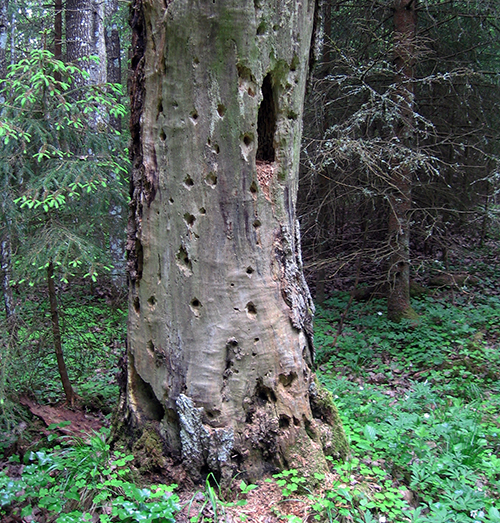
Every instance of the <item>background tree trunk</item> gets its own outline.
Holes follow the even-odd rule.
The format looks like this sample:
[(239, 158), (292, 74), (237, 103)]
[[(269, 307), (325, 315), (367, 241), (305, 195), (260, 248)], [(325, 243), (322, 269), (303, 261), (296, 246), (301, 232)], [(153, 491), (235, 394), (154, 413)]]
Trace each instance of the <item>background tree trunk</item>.
[[(7, 70), (7, 39), (8, 35), (7, 31), (8, 27), (8, 0), (0, 0), (0, 80), (5, 79)], [(2, 94), (2, 96), (2, 103), (6, 102)], [(0, 87), (2, 87), (4, 83), (0, 83)]]
[[(112, 278), (115, 285), (118, 289), (126, 289), (126, 283), (125, 236), (124, 231), (125, 225), (124, 215), (126, 212), (120, 204), (111, 202), (109, 213), (110, 215), (110, 227), (109, 236), (110, 252), (113, 262)], [(120, 35), (116, 24), (114, 23), (106, 29), (107, 82), (112, 83), (121, 83), (122, 79), (121, 62), (121, 54)], [(107, 6), (107, 18), (111, 18), (118, 10), (118, 4), (117, 0), (111, 0)], [(110, 125), (120, 133), (122, 129), (121, 117), (110, 116)]]
[(171, 455), (178, 458), (194, 479), (210, 471), (225, 479), (242, 470), (253, 479), (272, 469), (290, 466), (316, 471), (325, 469), (324, 453), (341, 455), (346, 452), (345, 439), (332, 402), (316, 386), (311, 368), (313, 359), (312, 324), (313, 305), (302, 273), (299, 234), (295, 213), (303, 100), (313, 19), (314, 1), (290, 2), (283, 0), (233, 0), (199, 3), (192, 0), (134, 1), (132, 14), (133, 39), (131, 124), (133, 165), (128, 236), (130, 299), (128, 342), (128, 380), (125, 422), (139, 431), (155, 425)]
[[(121, 58), (121, 50), (120, 35), (116, 23), (112, 23), (106, 30), (105, 38), (107, 67), (107, 82), (112, 83), (122, 83)], [(108, 5), (107, 17), (111, 17), (118, 11), (118, 4), (117, 0), (112, 0)], [(110, 123), (113, 128), (121, 132), (121, 118), (112, 116), (110, 118)]]
[(12, 272), (12, 261), (11, 228), (11, 223), (10, 219), (7, 219), (4, 224), (4, 230), (2, 239), (0, 243), (0, 258), (2, 289), (8, 331), (10, 335), (15, 337), (16, 333), (16, 311), (14, 298), (11, 284)]
[[(62, 52), (63, 28), (63, 4), (62, 0), (54, 0), (54, 55), (57, 60), (62, 60), (63, 57)], [(60, 77), (55, 79), (60, 80)]]
[(59, 321), (59, 314), (54, 279), (54, 267), (52, 262), (49, 262), (47, 269), (47, 282), (50, 306), (51, 320), (53, 336), (54, 346), (59, 373), (65, 394), (66, 400), (69, 404), (73, 404), (75, 396), (67, 371), (62, 346), (62, 340)]
[[(76, 63), (89, 74), (87, 84), (97, 84), (106, 82), (106, 49), (104, 31), (104, 0), (67, 0), (65, 9), (66, 35), (66, 55), (67, 61)], [(99, 62), (81, 60), (92, 55), (99, 57)], [(83, 78), (74, 78), (77, 82), (83, 85)]]
[[(394, 160), (391, 173), (391, 187), (389, 191), (390, 214), (388, 224), (389, 243), (391, 248), (391, 255), (389, 259), (389, 267), (388, 318), (394, 321), (399, 321), (403, 318), (414, 318), (416, 314), (410, 305), (410, 224), (412, 173), (404, 158), (399, 157)], [(394, 6), (394, 59), (397, 76), (397, 80), (395, 92), (395, 102), (399, 107), (400, 118), (396, 128), (396, 138), (405, 146), (410, 146), (413, 140), (414, 122), (413, 114), (414, 106), (414, 89), (413, 85), (415, 54), (415, 43), (417, 16), (416, 11), (417, 0), (396, 0)]]
[[(12, 288), (10, 283), (12, 272), (12, 255), (11, 232), (11, 220), (6, 209), (11, 204), (7, 201), (11, 196), (9, 189), (9, 184), (10, 180), (4, 180), (5, 185), (5, 189), (2, 202), (3, 226), (0, 243), (0, 254), (1, 286), (4, 302), (7, 323), (7, 327), (11, 336), (15, 335), (15, 305)], [(8, 0), (0, 0), (0, 89), (3, 89), (3, 81), (6, 77), (7, 71), (7, 50), (8, 28)], [(5, 103), (5, 98), (2, 93), (0, 96), (0, 103)]]

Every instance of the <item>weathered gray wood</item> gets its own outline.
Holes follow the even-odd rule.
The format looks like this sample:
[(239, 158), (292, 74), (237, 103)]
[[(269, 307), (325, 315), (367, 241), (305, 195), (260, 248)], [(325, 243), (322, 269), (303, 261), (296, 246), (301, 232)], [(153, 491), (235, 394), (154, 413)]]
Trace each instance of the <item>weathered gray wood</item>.
[(322, 412), (312, 373), (312, 301), (302, 273), (298, 228), (295, 213), (301, 134), (301, 119), (313, 18), (314, 0), (153, 0), (133, 4), (134, 50), (132, 88), (132, 199), (128, 235), (130, 298), (128, 339), (129, 361), (127, 404), (128, 423), (140, 428), (154, 420), (171, 454), (180, 458), (194, 478), (209, 470), (226, 478), (242, 468), (253, 478), (274, 467), (301, 466), (322, 469), (325, 464), (323, 446), (331, 453), (346, 451), (337, 419), (331, 413), (325, 423), (313, 416)]

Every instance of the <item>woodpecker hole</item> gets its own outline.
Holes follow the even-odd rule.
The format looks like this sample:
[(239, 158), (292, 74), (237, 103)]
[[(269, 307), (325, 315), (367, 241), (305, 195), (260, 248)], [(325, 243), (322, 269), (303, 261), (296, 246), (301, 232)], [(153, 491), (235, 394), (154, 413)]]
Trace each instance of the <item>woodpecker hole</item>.
[(176, 256), (177, 264), (180, 270), (187, 276), (192, 274), (192, 263), (186, 250), (183, 245), (182, 247), (181, 245)]
[(217, 175), (213, 172), (211, 172), (206, 176), (205, 181), (206, 183), (211, 186), (214, 187), (217, 185)]
[(276, 123), (277, 113), (276, 104), (272, 82), (271, 74), (268, 74), (264, 79), (261, 90), (263, 98), (259, 108), (257, 129), (258, 135), (258, 145), (256, 159), (269, 162), (274, 162), (275, 158), (274, 138), (276, 130)]
[(192, 227), (194, 224), (196, 220), (196, 217), (193, 215), (189, 213), (185, 213), (184, 215), (184, 219), (186, 223), (189, 227)]
[(247, 316), (252, 319), (256, 319), (255, 318), (257, 314), (257, 310), (253, 302), (248, 302), (246, 305), (245, 309), (246, 309)]

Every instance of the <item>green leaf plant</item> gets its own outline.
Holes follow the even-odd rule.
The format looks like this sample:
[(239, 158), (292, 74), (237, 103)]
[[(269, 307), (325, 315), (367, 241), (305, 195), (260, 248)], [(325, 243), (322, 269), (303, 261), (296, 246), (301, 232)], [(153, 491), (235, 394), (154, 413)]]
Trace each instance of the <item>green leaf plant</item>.
[(56, 295), (56, 280), (68, 285), (70, 277), (81, 276), (96, 281), (98, 274), (110, 271), (111, 263), (106, 247), (106, 224), (111, 206), (124, 205), (124, 191), (121, 178), (128, 170), (121, 135), (109, 125), (111, 117), (122, 117), (126, 108), (117, 101), (122, 87), (113, 84), (95, 85), (72, 81), (77, 77), (85, 77), (87, 73), (76, 66), (56, 59), (47, 49), (33, 49), (18, 62), (11, 65), (1, 93), (6, 102), (1, 110), (2, 124), (0, 128), (0, 179), (3, 189), (0, 217), (9, 227), (2, 231), (14, 247), (13, 276), (17, 284), (44, 285), (50, 300), (51, 328), (57, 364), (67, 401), (73, 403), (75, 396), (73, 392), (64, 360), (62, 339)]
[(22, 275), (23, 282), (36, 283), (42, 271), (51, 261), (63, 282), (77, 273), (95, 279), (97, 274), (109, 270), (110, 264), (102, 245), (97, 241), (99, 230), (109, 210), (110, 200), (123, 203), (124, 190), (121, 179), (127, 172), (128, 160), (124, 152), (121, 134), (109, 127), (109, 118), (125, 115), (125, 107), (116, 100), (121, 93), (120, 85), (75, 85), (71, 78), (87, 74), (76, 66), (55, 59), (50, 51), (34, 49), (24, 58), (11, 66), (3, 87), (3, 95), (6, 100), (2, 113), (2, 122), (0, 134), (0, 159), (3, 188), (8, 190), (12, 205), (2, 208), (4, 221), (9, 218), (16, 226), (17, 263), (16, 272)]
[(51, 439), (60, 440), (60, 444), (50, 450), (44, 449), (27, 454), (24, 459), (25, 463), (20, 479), (12, 479), (4, 471), (0, 472), (0, 518), (8, 514), (16, 518), (27, 518), (37, 510), (43, 510), (51, 521), (59, 523), (69, 523), (95, 520), (104, 523), (118, 522), (175, 523), (174, 515), (180, 510), (179, 499), (173, 491), (177, 485), (152, 485), (147, 488), (140, 488), (130, 481), (131, 477), (129, 462), (133, 460), (133, 456), (117, 451), (112, 452), (105, 438), (110, 434), (106, 428), (99, 433), (94, 433), (80, 440), (55, 437)]

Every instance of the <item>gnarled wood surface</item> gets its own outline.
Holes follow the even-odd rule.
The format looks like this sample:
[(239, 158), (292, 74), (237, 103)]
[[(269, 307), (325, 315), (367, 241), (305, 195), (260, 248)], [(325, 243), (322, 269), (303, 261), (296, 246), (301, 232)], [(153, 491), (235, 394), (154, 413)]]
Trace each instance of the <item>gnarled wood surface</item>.
[(325, 465), (323, 448), (330, 453), (346, 452), (340, 424), (314, 383), (312, 371), (312, 301), (302, 273), (299, 236), (295, 213), (302, 110), (314, 8), (314, 0), (148, 0), (134, 0), (133, 9), (134, 50), (132, 88), (132, 152), (131, 211), (128, 234), (130, 291), (129, 362), (126, 415), (128, 424), (136, 428), (156, 426), (167, 452), (179, 459), (195, 479), (210, 471), (223, 479), (243, 470), (249, 477), (258, 478), (264, 471), (293, 465), (321, 469)]

